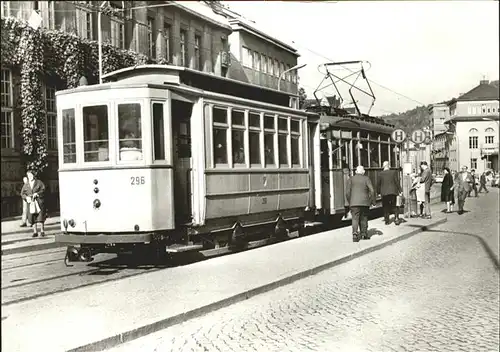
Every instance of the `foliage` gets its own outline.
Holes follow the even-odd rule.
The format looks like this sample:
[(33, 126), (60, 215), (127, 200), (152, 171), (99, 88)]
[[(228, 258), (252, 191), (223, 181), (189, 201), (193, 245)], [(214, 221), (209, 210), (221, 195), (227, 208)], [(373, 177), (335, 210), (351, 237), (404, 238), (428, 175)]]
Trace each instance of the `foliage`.
[(298, 92), (299, 98), (299, 108), (302, 109), (307, 98), (307, 95), (304, 88), (300, 87)]
[[(22, 151), (27, 168), (39, 174), (47, 167), (47, 156), (45, 132), (46, 120), (46, 112), (43, 99), (44, 81), (59, 82), (58, 89), (73, 88), (78, 85), (79, 79), (83, 76), (87, 77), (90, 84), (98, 81), (98, 46), (97, 42), (80, 38), (76, 35), (60, 31), (53, 31), (42, 28), (36, 30), (27, 25), (26, 21), (10, 18), (1, 18), (1, 61), (2, 67), (19, 68), (21, 77), (19, 102), (15, 108), (21, 111), (21, 125)], [(103, 43), (103, 74), (108, 72), (135, 65), (149, 63), (147, 56), (130, 51), (117, 49), (109, 44)]]
[(420, 129), (430, 125), (431, 122), (430, 117), (429, 110), (427, 106), (420, 106), (402, 113), (394, 113), (389, 115), (385, 115), (381, 117), (385, 122), (395, 125), (396, 128), (400, 128), (407, 131), (412, 131), (416, 129)]

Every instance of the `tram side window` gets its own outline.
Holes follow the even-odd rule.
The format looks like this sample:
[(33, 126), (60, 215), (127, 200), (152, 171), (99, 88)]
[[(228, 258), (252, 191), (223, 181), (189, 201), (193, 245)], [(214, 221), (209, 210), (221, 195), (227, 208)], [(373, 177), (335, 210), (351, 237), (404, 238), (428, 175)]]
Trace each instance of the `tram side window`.
[(295, 166), (300, 166), (300, 149), (299, 145), (300, 141), (300, 122), (295, 120), (291, 120), (291, 157), (292, 165)]
[(62, 111), (63, 135), (63, 163), (76, 163), (76, 144), (75, 121), (75, 109), (66, 109)]
[(381, 153), (382, 163), (386, 161), (389, 161), (389, 151), (390, 145), (388, 144), (381, 144)]
[(260, 146), (260, 133), (261, 129), (260, 114), (249, 112), (249, 131), (250, 163), (252, 165), (259, 165), (259, 167), (261, 163)]
[(275, 132), (274, 115), (264, 115), (264, 140), (265, 162), (266, 166), (270, 166), (272, 167), (276, 165), (275, 158), (275, 153), (274, 142)]
[(377, 142), (370, 142), (370, 167), (375, 168), (377, 168), (381, 166), (380, 164), (379, 155), (379, 143)]
[(98, 106), (87, 106), (83, 108), (84, 141), (84, 161), (88, 162), (109, 161), (109, 142), (108, 119), (108, 108), (105, 104)]
[(288, 132), (288, 127), (287, 129), (288, 122), (286, 118), (278, 118), (278, 142), (279, 160), (279, 164), (283, 166), (288, 166), (287, 140)]
[(228, 127), (227, 120), (227, 109), (225, 108), (213, 107), (213, 139), (214, 161), (215, 166), (223, 164), (228, 164), (227, 151), (227, 131)]
[(245, 151), (244, 138), (245, 132), (244, 111), (232, 110), (231, 112), (232, 134), (232, 148), (233, 164), (245, 164)]
[(360, 149), (361, 163), (365, 168), (368, 167), (368, 150), (367, 146), (369, 144), (365, 141), (366, 142), (362, 142), (364, 148)]
[(154, 160), (165, 160), (165, 144), (164, 127), (164, 123), (163, 104), (159, 103), (153, 103), (153, 132)]
[(358, 157), (360, 149), (361, 149), (360, 146), (361, 145), (359, 141), (353, 140), (352, 141), (353, 168), (355, 168), (360, 165), (360, 161)]
[(125, 161), (142, 160), (142, 149), (141, 114), (141, 104), (135, 103), (123, 104), (118, 105), (119, 144), (119, 160)]
[(390, 145), (391, 161), (391, 167), (397, 167), (397, 159), (399, 155), (398, 154), (395, 149), (396, 149), (396, 146), (394, 145)]

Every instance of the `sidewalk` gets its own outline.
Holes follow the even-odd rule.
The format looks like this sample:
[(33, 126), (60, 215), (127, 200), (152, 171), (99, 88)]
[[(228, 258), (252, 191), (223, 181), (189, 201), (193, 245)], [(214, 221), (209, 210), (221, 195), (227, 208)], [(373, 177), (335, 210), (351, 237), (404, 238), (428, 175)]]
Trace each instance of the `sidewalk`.
[(446, 221), (446, 215), (440, 212), (443, 204), (433, 206), (434, 216), (433, 220), (409, 219), (399, 226), (385, 225), (381, 218), (370, 221), (370, 232), (375, 234), (370, 240), (353, 243), (350, 227), (320, 233), (232, 255), (220, 257), (186, 266), (171, 268), (94, 286), (86, 287), (4, 307), (2, 311), (3, 351), (99, 351), (162, 329), (166, 327), (226, 306), (316, 273), (394, 243)]

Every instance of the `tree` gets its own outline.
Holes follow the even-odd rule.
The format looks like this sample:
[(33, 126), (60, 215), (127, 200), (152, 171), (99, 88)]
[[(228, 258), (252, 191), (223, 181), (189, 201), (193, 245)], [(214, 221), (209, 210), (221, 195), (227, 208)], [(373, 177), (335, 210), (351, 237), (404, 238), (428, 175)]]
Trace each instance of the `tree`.
[(307, 95), (304, 88), (301, 87), (298, 92), (299, 98), (299, 107), (301, 110), (304, 105), (306, 98), (307, 100)]

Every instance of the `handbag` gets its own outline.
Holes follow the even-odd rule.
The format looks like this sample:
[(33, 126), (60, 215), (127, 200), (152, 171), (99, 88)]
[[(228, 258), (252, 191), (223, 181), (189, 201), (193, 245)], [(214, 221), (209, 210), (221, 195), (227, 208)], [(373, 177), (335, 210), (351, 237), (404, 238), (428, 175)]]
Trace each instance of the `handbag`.
[(36, 214), (40, 213), (40, 209), (41, 210), (37, 200), (35, 200), (30, 203), (29, 204), (29, 208), (30, 214)]

